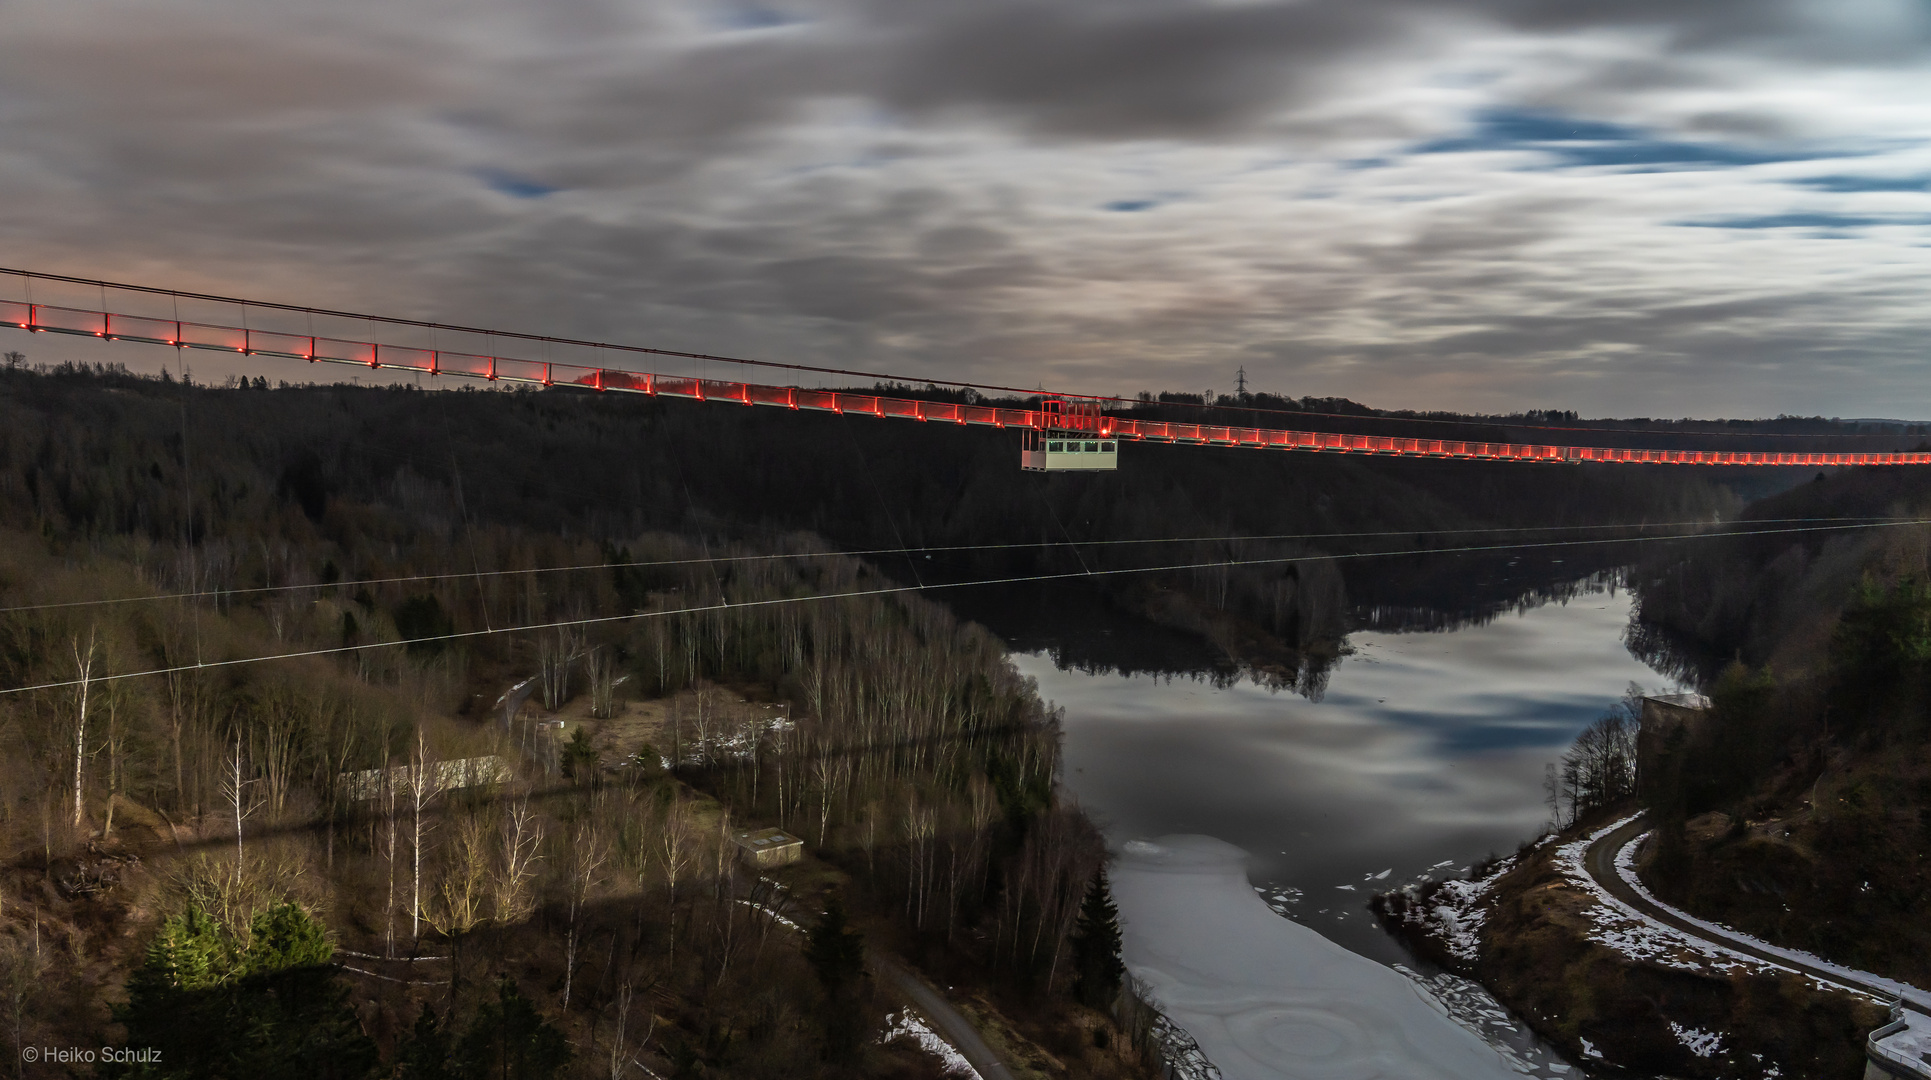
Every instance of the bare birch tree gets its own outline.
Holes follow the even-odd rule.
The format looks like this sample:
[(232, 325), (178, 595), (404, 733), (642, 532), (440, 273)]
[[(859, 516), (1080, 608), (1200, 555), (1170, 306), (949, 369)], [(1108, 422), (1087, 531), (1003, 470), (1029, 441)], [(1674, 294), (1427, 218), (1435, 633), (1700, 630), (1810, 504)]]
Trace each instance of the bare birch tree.
[(422, 729), (418, 725), (415, 749), (408, 769), (411, 816), (412, 866), (411, 929), (412, 945), (420, 940), (420, 927), (424, 912), (422, 900), (424, 836), (434, 823), (425, 821), (425, 813), (434, 799), (442, 792), (439, 762), (430, 759)]
[(616, 996), (616, 1015), (608, 1059), (610, 1080), (621, 1080), (637, 1062), (636, 1057), (648, 1046), (657, 1023), (657, 1013), (652, 1010), (644, 1035), (633, 1048), (627, 1038), (629, 1017), (634, 991), (631, 982), (625, 981), (620, 987)]
[(603, 882), (602, 871), (609, 855), (609, 848), (601, 830), (592, 818), (587, 817), (578, 823), (569, 840), (566, 858), (567, 876), (567, 913), (565, 981), (562, 996), (562, 1008), (567, 1010), (571, 999), (583, 910), (593, 892)]
[(251, 789), (258, 781), (247, 776), (241, 734), (237, 731), (232, 752), (223, 771), (222, 794), (231, 807), (236, 835), (237, 860), (235, 870), (235, 879), (239, 883), (244, 869), (243, 834), (244, 820), (260, 807), (263, 798)]
[(541, 858), (540, 849), (544, 834), (542, 820), (533, 814), (526, 794), (522, 799), (507, 804), (500, 828), (500, 865), (493, 881), (493, 915), (499, 924), (521, 922), (534, 908), (533, 884), (536, 877), (535, 863)]
[(669, 962), (674, 966), (677, 937), (677, 910), (679, 881), (691, 868), (698, 854), (698, 838), (695, 832), (695, 824), (689, 805), (680, 794), (674, 796), (664, 813), (654, 847), (654, 852), (664, 872), (668, 893), (668, 909), (670, 925), (669, 946)]
[(86, 756), (85, 745), (89, 700), (96, 649), (95, 633), (91, 628), (84, 656), (78, 638), (72, 642), (78, 676), (78, 705), (75, 729), (73, 790), (73, 825), (77, 830), (84, 822), (83, 781)]

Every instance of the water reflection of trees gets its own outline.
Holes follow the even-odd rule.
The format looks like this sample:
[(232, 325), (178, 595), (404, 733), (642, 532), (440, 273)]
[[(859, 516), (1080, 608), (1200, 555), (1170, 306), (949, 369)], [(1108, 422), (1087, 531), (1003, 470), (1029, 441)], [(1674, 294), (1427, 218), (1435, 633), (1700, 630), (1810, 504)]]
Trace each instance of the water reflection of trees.
[(1624, 643), (1630, 653), (1654, 670), (1683, 685), (1706, 686), (1713, 681), (1727, 658), (1699, 645), (1695, 639), (1675, 631), (1668, 627), (1644, 621), (1639, 610), (1633, 612), (1624, 636)]
[(1614, 595), (1629, 588), (1627, 568), (1618, 567), (1591, 572), (1585, 576), (1568, 580), (1532, 582), (1521, 586), (1519, 591), (1507, 596), (1471, 596), (1469, 602), (1453, 608), (1430, 605), (1379, 604), (1359, 606), (1353, 610), (1352, 629), (1385, 632), (1445, 632), (1488, 625), (1503, 615), (1520, 615), (1551, 603), (1566, 603), (1579, 597), (1605, 594)]
[[(1016, 651), (1046, 654), (1058, 668), (1085, 674), (1191, 680), (1220, 690), (1246, 684), (1320, 700), (1328, 687), (1334, 670), (1349, 653), (1346, 634), (1357, 631), (1393, 633), (1447, 632), (1486, 625), (1503, 616), (1523, 614), (1542, 606), (1602, 594), (1616, 595), (1632, 587), (1626, 565), (1598, 566), (1581, 573), (1575, 562), (1491, 558), (1451, 564), (1436, 556), (1432, 566), (1406, 567), (1394, 577), (1411, 586), (1414, 603), (1392, 599), (1351, 605), (1331, 604), (1313, 613), (1288, 606), (1284, 615), (1253, 624), (1275, 632), (1264, 651), (1244, 652), (1203, 626), (1178, 627), (1175, 620), (1149, 618), (1145, 612), (1105, 603), (983, 606), (970, 614), (994, 627)], [(1680, 678), (1690, 669), (1667, 653), (1668, 644), (1631, 629), (1631, 650), (1665, 673)], [(1280, 595), (1278, 584), (1263, 581), (1255, 593)], [(1371, 594), (1391, 596), (1390, 582), (1375, 582)], [(1246, 608), (1260, 607), (1250, 592)], [(1278, 635), (1284, 623), (1293, 633)]]

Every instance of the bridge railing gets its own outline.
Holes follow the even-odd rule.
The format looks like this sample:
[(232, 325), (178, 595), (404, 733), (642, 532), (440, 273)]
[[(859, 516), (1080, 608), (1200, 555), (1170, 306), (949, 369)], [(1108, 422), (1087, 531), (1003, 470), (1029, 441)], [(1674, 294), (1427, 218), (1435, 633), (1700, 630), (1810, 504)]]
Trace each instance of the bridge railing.
[[(456, 351), (376, 341), (374, 323), (367, 341), (0, 299), (0, 327), (148, 343), (183, 348), (542, 386), (573, 386), (591, 390), (956, 424), (1038, 430), (1066, 422), (1060, 413), (721, 379)], [(1140, 420), (1095, 414), (1099, 433), (1122, 441), (1280, 449), (1296, 451), (1460, 459), (1563, 463), (1691, 464), (1717, 466), (1831, 466), (1931, 464), (1931, 451), (1785, 452), (1640, 449), (1461, 441)]]

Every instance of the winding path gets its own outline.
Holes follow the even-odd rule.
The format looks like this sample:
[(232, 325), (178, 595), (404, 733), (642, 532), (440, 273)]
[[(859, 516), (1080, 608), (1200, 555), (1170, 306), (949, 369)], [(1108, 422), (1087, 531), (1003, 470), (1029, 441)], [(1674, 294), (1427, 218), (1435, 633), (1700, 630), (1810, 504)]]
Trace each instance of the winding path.
[(1679, 912), (1651, 901), (1624, 879), (1616, 865), (1618, 853), (1648, 830), (1648, 822), (1639, 816), (1595, 841), (1588, 849), (1583, 863), (1591, 877), (1614, 897), (1646, 917), (1733, 952), (1808, 975), (1823, 982), (1851, 988), (1887, 1002), (1904, 997), (1914, 1009), (1931, 1009), (1931, 994), (1901, 992), (1897, 983), (1873, 974), (1805, 961), (1702, 920), (1691, 920)]

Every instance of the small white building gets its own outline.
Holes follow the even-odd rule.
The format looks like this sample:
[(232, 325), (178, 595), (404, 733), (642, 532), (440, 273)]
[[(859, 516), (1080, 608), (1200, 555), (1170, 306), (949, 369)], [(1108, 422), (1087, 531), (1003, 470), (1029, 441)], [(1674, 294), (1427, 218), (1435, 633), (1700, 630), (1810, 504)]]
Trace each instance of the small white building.
[(803, 857), (803, 841), (777, 828), (766, 828), (755, 830), (737, 830), (732, 837), (733, 843), (739, 848), (741, 861), (752, 870), (761, 870), (797, 862)]

